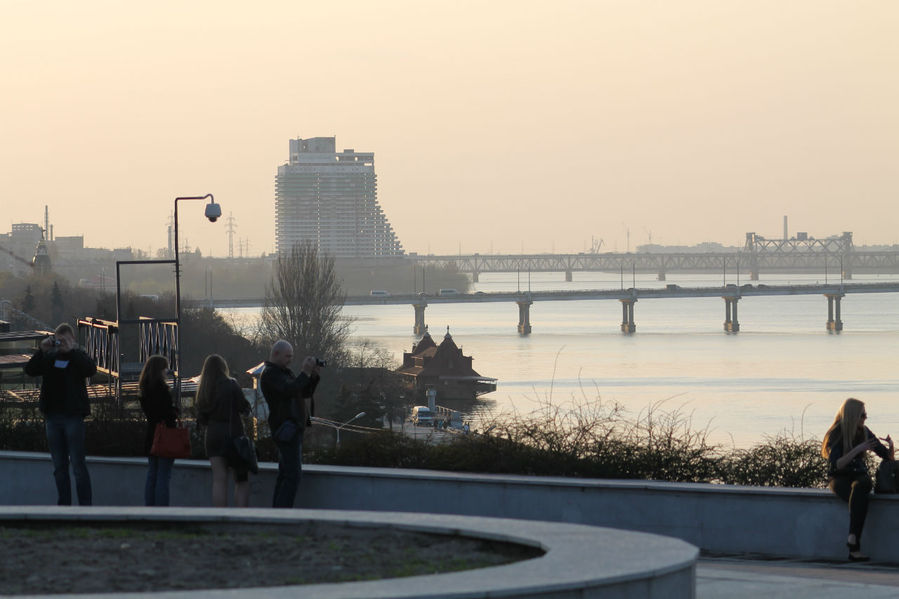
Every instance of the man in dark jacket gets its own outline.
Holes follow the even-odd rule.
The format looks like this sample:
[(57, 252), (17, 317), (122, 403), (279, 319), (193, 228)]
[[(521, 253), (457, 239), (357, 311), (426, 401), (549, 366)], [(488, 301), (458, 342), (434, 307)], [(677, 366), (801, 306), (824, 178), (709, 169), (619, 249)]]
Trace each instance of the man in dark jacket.
[(25, 367), (25, 371), (29, 376), (42, 376), (39, 409), (44, 415), (48, 443), (54, 467), (54, 475), (58, 493), (58, 505), (72, 505), (69, 463), (71, 459), (79, 505), (92, 505), (91, 483), (85, 460), (85, 433), (84, 418), (91, 412), (85, 380), (97, 372), (95, 362), (76, 344), (74, 328), (65, 322), (56, 328), (55, 334), (41, 341), (39, 348)]
[(301, 372), (296, 377), (288, 367), (293, 358), (293, 349), (290, 343), (281, 339), (272, 346), (269, 360), (265, 362), (265, 366), (260, 378), (260, 386), (269, 408), (269, 427), (279, 452), (279, 470), (274, 490), (272, 506), (276, 508), (293, 508), (301, 476), (303, 432), (314, 410), (313, 393), (319, 381), (319, 367), (316, 359), (310, 355), (304, 359)]

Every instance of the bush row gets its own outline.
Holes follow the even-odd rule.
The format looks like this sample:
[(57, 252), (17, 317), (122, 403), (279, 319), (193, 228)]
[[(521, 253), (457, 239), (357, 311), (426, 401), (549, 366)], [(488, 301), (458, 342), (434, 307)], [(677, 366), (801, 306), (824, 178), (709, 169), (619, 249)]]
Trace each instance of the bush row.
[[(706, 430), (695, 430), (684, 415), (652, 407), (631, 420), (624, 417), (620, 408), (595, 402), (569, 408), (548, 405), (527, 416), (502, 415), (487, 423), (483, 434), (459, 434), (441, 442), (418, 441), (403, 435), (385, 431), (363, 435), (345, 432), (342, 446), (335, 448), (332, 430), (318, 426), (308, 430), (304, 445), (306, 463), (380, 467), (419, 468), (473, 472), (601, 478), (644, 479), (678, 482), (712, 482), (756, 486), (823, 487), (827, 479), (827, 463), (820, 455), (820, 440), (798, 437), (786, 432), (766, 438), (749, 449), (726, 448), (709, 444)], [(145, 419), (134, 411), (123, 410), (110, 402), (98, 404), (87, 422), (87, 449), (91, 455), (120, 456), (144, 456)], [(0, 450), (47, 451), (42, 416), (33, 408), (3, 410), (0, 414)], [(277, 450), (269, 437), (257, 439), (257, 450), (261, 461), (277, 461)], [(202, 431), (193, 430), (193, 452), (196, 459), (205, 458)]]

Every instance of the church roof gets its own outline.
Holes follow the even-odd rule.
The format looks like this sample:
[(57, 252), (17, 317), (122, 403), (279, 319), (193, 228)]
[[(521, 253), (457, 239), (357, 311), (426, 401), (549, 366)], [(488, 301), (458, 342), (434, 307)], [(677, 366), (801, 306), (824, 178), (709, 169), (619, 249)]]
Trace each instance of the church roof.
[(404, 365), (397, 372), (413, 376), (464, 378), (478, 378), (482, 377), (472, 367), (472, 358), (463, 354), (461, 349), (456, 345), (447, 326), (447, 332), (439, 346), (435, 345), (429, 334), (425, 335), (420, 342), (413, 347), (413, 351), (404, 355)]

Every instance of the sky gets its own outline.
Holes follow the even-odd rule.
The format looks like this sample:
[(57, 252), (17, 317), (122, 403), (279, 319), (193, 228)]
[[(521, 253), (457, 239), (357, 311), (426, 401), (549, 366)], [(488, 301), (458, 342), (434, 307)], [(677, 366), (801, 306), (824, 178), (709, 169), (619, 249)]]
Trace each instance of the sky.
[[(642, 244), (690, 245), (706, 241), (741, 246), (748, 231), (779, 239), (786, 214), (791, 229), (821, 238), (852, 230), (856, 244), (899, 243), (899, 169), (899, 2), (857, 0), (553, 0), (434, 0), (233, 2), (0, 0), (0, 214), (0, 233), (21, 222), (42, 223), (45, 205), (56, 236), (81, 235), (88, 247), (132, 247), (153, 252), (164, 245), (175, 196), (213, 194), (235, 226), (234, 251), (257, 255), (274, 250), (274, 178), (293, 137), (337, 136), (337, 147), (375, 153), (379, 202), (407, 251), (423, 253), (581, 252), (601, 242), (601, 251), (624, 251)], [(206, 222), (199, 203), (179, 203), (181, 240), (208, 255), (228, 255), (227, 224)]]

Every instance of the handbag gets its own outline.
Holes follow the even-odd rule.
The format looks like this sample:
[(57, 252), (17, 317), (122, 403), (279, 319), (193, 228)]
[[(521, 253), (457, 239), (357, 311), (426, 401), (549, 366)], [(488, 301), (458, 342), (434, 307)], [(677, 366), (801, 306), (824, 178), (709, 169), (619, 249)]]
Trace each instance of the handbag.
[[(257, 474), (259, 470), (258, 465), (258, 460), (253, 442), (244, 432), (243, 434), (229, 439), (226, 445), (225, 452), (227, 461), (235, 467), (243, 467), (253, 474)], [(229, 403), (229, 434), (232, 429), (233, 415), (233, 394)]]
[(158, 422), (155, 429), (150, 455), (158, 457), (168, 458), (185, 459), (191, 457), (190, 431), (187, 427), (183, 427), (179, 425), (172, 427), (167, 426), (165, 422)]
[(254, 445), (251, 439), (247, 435), (242, 435), (231, 439), (231, 457), (233, 461), (238, 463), (243, 466), (251, 473), (256, 474), (259, 472), (258, 461)]
[(894, 494), (899, 493), (899, 484), (897, 468), (899, 468), (899, 462), (887, 459), (883, 459), (878, 467), (875, 476), (875, 486), (874, 490), (876, 494)]

